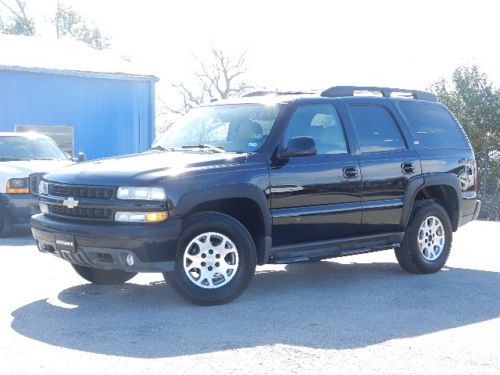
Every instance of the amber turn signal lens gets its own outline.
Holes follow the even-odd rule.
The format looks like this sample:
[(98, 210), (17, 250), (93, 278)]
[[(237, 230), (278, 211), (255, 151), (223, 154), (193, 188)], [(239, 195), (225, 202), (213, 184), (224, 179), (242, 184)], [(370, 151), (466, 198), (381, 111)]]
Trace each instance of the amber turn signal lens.
[(9, 179), (7, 182), (6, 189), (6, 193), (11, 194), (29, 194), (28, 181), (26, 178), (12, 178), (14, 179)]
[(167, 212), (148, 212), (150, 213), (146, 213), (146, 221), (149, 222), (161, 222), (167, 220), (168, 216)]
[(29, 193), (29, 189), (27, 188), (21, 188), (17, 189), (13, 188), (7, 188), (6, 191), (6, 193), (13, 194), (27, 194)]
[(146, 223), (162, 222), (168, 219), (168, 214), (166, 211), (156, 212), (141, 212), (133, 211), (129, 212), (117, 211), (115, 214), (115, 221), (120, 222)]

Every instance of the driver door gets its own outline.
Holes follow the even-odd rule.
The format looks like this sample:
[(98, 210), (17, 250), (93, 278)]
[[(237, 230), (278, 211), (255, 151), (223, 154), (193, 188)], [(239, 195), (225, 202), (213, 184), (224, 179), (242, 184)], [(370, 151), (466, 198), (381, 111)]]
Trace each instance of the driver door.
[(344, 129), (334, 105), (321, 103), (298, 106), (289, 121), (282, 143), (286, 144), (290, 138), (302, 136), (311, 137), (315, 141), (318, 152), (314, 156), (292, 157), (286, 160), (276, 160), (272, 162), (270, 170), (271, 190), (271, 210), (273, 221), (273, 246), (333, 239), (355, 235), (361, 224), (361, 180), (358, 159), (349, 152)]

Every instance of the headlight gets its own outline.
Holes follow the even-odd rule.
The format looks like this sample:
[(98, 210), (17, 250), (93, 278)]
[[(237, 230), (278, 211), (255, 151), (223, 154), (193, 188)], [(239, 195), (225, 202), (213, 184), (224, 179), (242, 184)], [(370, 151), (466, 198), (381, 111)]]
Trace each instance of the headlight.
[(140, 212), (134, 211), (130, 212), (118, 211), (115, 214), (115, 221), (119, 222), (142, 223), (149, 223), (162, 222), (168, 219), (168, 214), (166, 211), (156, 212)]
[(28, 179), (26, 178), (15, 178), (7, 180), (7, 184), (6, 189), (6, 193), (15, 194), (25, 194), (29, 193), (28, 183)]
[(119, 187), (117, 193), (117, 198), (124, 200), (144, 200), (161, 201), (166, 200), (166, 196), (164, 188), (152, 187)]
[(48, 184), (47, 182), (42, 180), (39, 184), (38, 194), (41, 195), (47, 195), (48, 193)]

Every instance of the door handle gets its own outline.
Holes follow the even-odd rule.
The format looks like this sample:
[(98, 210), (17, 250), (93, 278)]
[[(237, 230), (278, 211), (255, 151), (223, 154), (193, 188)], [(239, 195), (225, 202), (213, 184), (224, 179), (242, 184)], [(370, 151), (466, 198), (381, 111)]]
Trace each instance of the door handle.
[(343, 175), (345, 179), (353, 179), (358, 177), (358, 172), (357, 168), (348, 166), (350, 167), (344, 167), (343, 170)]
[(413, 163), (411, 162), (405, 162), (401, 164), (401, 169), (404, 174), (411, 174), (415, 172), (415, 168)]

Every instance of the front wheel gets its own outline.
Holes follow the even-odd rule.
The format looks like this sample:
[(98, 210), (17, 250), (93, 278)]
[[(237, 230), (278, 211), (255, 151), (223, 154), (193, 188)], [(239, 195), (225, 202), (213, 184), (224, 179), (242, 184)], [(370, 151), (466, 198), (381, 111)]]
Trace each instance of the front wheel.
[(180, 238), (174, 271), (164, 274), (165, 278), (179, 294), (189, 301), (199, 305), (212, 305), (226, 303), (240, 295), (248, 286), (254, 274), (256, 265), (256, 250), (252, 237), (242, 224), (230, 216), (213, 212), (208, 212), (194, 215), (187, 220)]
[(119, 270), (107, 270), (97, 269), (89, 267), (72, 264), (72, 266), (77, 273), (83, 278), (88, 281), (95, 284), (106, 285), (122, 284), (128, 281), (138, 274), (137, 273), (131, 272), (127, 272)]
[(444, 208), (439, 204), (433, 201), (429, 201), (416, 208), (412, 216), (411, 221), (407, 227), (404, 239), (400, 247), (395, 250), (397, 259), (401, 267), (405, 270), (412, 273), (431, 273), (439, 271), (445, 264), (450, 253), (452, 240), (452, 229), (449, 217)]
[(7, 217), (7, 215), (4, 211), (4, 209), (0, 208), (0, 236), (6, 234), (8, 226)]

